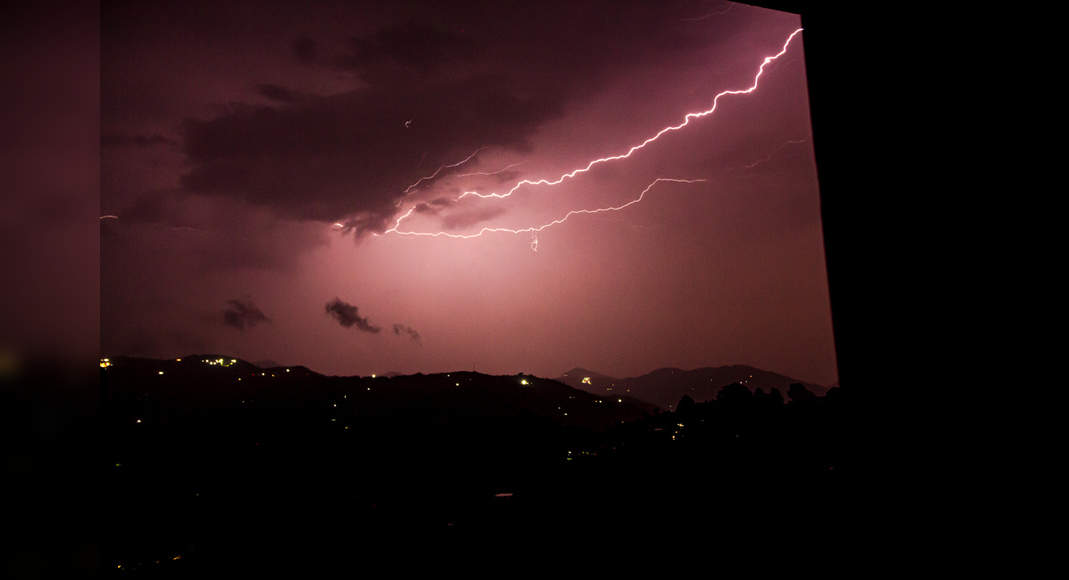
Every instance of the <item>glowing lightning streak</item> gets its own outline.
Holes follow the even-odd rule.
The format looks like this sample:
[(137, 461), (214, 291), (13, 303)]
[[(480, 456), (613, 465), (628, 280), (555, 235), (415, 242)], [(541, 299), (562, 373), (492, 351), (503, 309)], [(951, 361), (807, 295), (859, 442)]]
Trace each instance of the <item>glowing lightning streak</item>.
[(719, 93), (715, 96), (711, 107), (703, 111), (687, 113), (680, 124), (666, 127), (639, 144), (633, 146), (625, 153), (596, 159), (591, 161), (584, 167), (573, 170), (560, 176), (554, 180), (539, 179), (534, 181), (525, 179), (517, 183), (505, 193), (497, 193), (483, 194), (473, 191), (466, 191), (455, 199), (459, 200), (469, 195), (473, 195), (482, 198), (507, 198), (524, 185), (556, 185), (579, 174), (587, 172), (596, 165), (612, 161), (628, 158), (634, 153), (660, 138), (664, 134), (681, 129), (689, 124), (691, 120), (705, 117), (715, 112), (720, 98), (727, 95), (752, 94), (756, 89), (767, 65), (778, 59), (786, 53), (791, 42), (802, 31), (801, 27), (789, 35), (780, 51), (775, 55), (765, 57), (754, 78), (753, 85), (746, 89), (726, 90)]
[(493, 172), (476, 172), (461, 174), (457, 174), (456, 177), (461, 178), (461, 177), (480, 176), (490, 176), (499, 174), (507, 170), (512, 168), (523, 164), (525, 162), (516, 162), (518, 163), (513, 163)]
[(698, 17), (684, 18), (680, 19), (683, 21), (687, 21), (691, 22), (704, 20), (709, 18), (713, 16), (723, 15), (731, 11), (735, 4), (729, 4), (721, 10), (717, 11), (713, 11), (704, 15)]
[(487, 233), (510, 233), (514, 234), (533, 233), (535, 237), (531, 244), (532, 250), (537, 251), (537, 233), (554, 226), (562, 224), (574, 215), (585, 214), (594, 214), (619, 211), (641, 202), (646, 194), (659, 182), (688, 183), (695, 183), (708, 181), (705, 179), (657, 178), (652, 182), (640, 193), (638, 197), (622, 205), (602, 208), (574, 210), (570, 211), (562, 217), (542, 225), (516, 229), (496, 227), (483, 227), (479, 232), (470, 234), (458, 234), (441, 231), (437, 232), (421, 232), (401, 231), (397, 230), (402, 221), (411, 215), (415, 208), (411, 208), (404, 214), (398, 218), (394, 226), (383, 233), (385, 234), (393, 233), (398, 235), (428, 237), (445, 237), (457, 239), (468, 239), (480, 237)]
[(449, 168), (455, 168), (468, 162), (486, 147), (485, 146), (477, 149), (467, 157), (457, 163), (440, 166), (432, 175), (420, 178), (418, 181), (410, 185), (403, 191), (406, 195), (419, 186), (424, 181), (434, 179), (442, 170)]
[(744, 166), (745, 169), (752, 169), (761, 164), (769, 161), (780, 151), (791, 145), (803, 144), (808, 141), (805, 139), (801, 139), (797, 140), (789, 140), (782, 144), (765, 157)]

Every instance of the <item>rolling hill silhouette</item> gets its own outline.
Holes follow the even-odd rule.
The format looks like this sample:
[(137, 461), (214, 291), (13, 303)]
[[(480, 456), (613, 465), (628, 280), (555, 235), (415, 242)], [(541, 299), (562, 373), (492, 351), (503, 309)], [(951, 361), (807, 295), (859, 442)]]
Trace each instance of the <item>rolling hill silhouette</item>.
[(674, 368), (661, 368), (637, 377), (616, 378), (578, 367), (566, 372), (556, 380), (578, 389), (605, 396), (629, 396), (665, 409), (672, 409), (685, 394), (697, 401), (713, 400), (721, 389), (727, 385), (737, 383), (747, 386), (750, 390), (761, 389), (765, 391), (776, 389), (786, 398), (790, 384), (800, 383), (815, 394), (822, 395), (829, 389), (825, 386), (808, 383), (780, 374), (745, 365), (731, 365), (718, 367), (706, 367), (690, 370)]
[[(558, 381), (525, 374), (492, 376), (468, 371), (375, 378), (328, 376), (301, 366), (264, 367), (218, 353), (167, 359), (115, 357), (100, 362), (100, 412), (78, 431), (94, 476), (87, 482), (108, 526), (101, 541), (101, 558), (115, 568), (193, 577), (224, 568), (267, 573), (282, 564), (300, 570), (310, 562), (351, 565), (354, 546), (368, 553), (413, 541), (460, 542), (481, 537), (554, 538), (567, 531), (583, 538), (680, 530), (689, 522), (716, 522), (709, 530), (724, 537), (755, 533), (769, 522), (804, 522), (829, 521), (829, 507), (843, 491), (845, 408), (842, 389), (791, 402), (734, 384), (714, 369), (661, 369), (623, 386), (604, 376), (579, 369)], [(685, 381), (690, 376), (694, 401), (668, 412), (635, 397), (636, 390), (673, 398)], [(792, 379), (746, 367), (725, 367), (746, 377), (752, 385), (788, 386)], [(590, 393), (564, 383), (572, 380), (588, 389), (615, 389)], [(651, 382), (660, 379), (671, 388), (659, 390)], [(779, 497), (789, 481), (787, 502)]]
[(328, 406), (337, 419), (418, 415), (438, 423), (469, 417), (508, 417), (525, 415), (548, 418), (561, 425), (600, 428), (642, 417), (656, 410), (652, 404), (621, 394), (610, 397), (574, 388), (562, 382), (521, 374), (496, 376), (467, 371), (445, 373), (364, 377), (326, 376), (302, 366), (261, 367), (244, 360), (220, 354), (199, 354), (170, 359), (115, 357), (106, 371), (107, 387), (112, 398), (154, 400), (176, 409), (192, 409), (263, 406), (282, 407), (307, 405), (309, 400)]

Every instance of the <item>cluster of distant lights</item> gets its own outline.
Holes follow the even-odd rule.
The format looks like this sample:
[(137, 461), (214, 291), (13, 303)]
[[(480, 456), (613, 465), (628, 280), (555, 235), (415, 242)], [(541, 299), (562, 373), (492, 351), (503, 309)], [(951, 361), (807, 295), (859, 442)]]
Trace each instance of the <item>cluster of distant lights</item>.
[[(228, 362), (223, 358), (212, 360), (204, 359), (203, 362), (212, 366), (230, 366), (236, 363), (236, 359), (232, 359)], [(530, 386), (534, 382), (522, 376), (518, 381), (521, 386)], [(676, 440), (680, 429), (685, 426), (681, 423), (677, 423), (677, 429), (673, 429), (672, 440)], [(578, 455), (585, 456), (596, 456), (598, 452), (582, 450)], [(104, 369), (111, 365), (111, 361), (105, 358), (101, 360), (101, 365)], [(566, 457), (566, 461), (571, 461), (576, 457), (570, 449)], [(591, 404), (598, 405), (604, 404), (606, 400), (600, 399), (594, 399)], [(509, 492), (495, 494), (495, 497), (508, 497), (513, 494)], [(344, 431), (348, 432), (352, 430), (352, 426), (346, 423), (343, 427)], [(335, 401), (331, 401), (331, 409), (337, 409), (339, 404)], [(332, 416), (328, 418), (330, 423), (337, 423), (337, 417)], [(557, 409), (562, 412), (562, 416), (568, 416), (568, 412), (558, 406)], [(584, 377), (583, 384), (591, 384), (590, 377)], [(143, 420), (140, 418), (135, 418), (135, 424), (142, 424)], [(349, 399), (349, 394), (345, 392), (342, 396), (343, 399)], [(623, 403), (623, 398), (617, 398), (616, 403)], [(115, 463), (115, 468), (121, 468), (122, 463)], [(246, 400), (241, 401), (242, 407), (247, 405)], [(569, 395), (567, 399), (575, 399), (575, 395)], [(181, 559), (180, 555), (171, 558), (175, 560)], [(116, 567), (121, 570), (124, 566), (120, 564)], [(261, 372), (259, 376), (266, 376), (266, 372)], [(458, 388), (460, 385), (460, 381), (454, 383)], [(181, 358), (177, 358), (175, 362), (181, 362)], [(286, 368), (285, 372), (289, 373), (291, 369)], [(376, 378), (377, 374), (372, 374), (371, 377)], [(371, 387), (367, 387), (367, 391), (371, 391)], [(277, 376), (272, 372), (271, 377)], [(162, 375), (164, 371), (157, 371)], [(251, 375), (256, 377), (256, 372)], [(238, 381), (242, 380), (239, 376)], [(447, 374), (447, 377), (452, 376)]]
[(233, 365), (237, 363), (237, 359), (231, 359), (227, 360), (222, 358), (212, 360), (204, 359), (201, 361), (211, 366), (217, 366), (228, 367)]
[[(237, 364), (237, 359), (215, 358), (217, 359), (202, 359), (201, 362), (210, 366), (227, 368)], [(115, 365), (109, 358), (100, 358), (99, 367), (103, 369), (107, 369)], [(165, 371), (161, 370), (157, 370), (157, 375), (164, 375)], [(173, 359), (177, 362), (183, 362), (181, 357)], [(290, 373), (291, 368), (285, 368), (283, 372)], [(266, 377), (267, 372), (260, 372), (259, 375)], [(270, 377), (276, 377), (276, 373), (271, 373)], [(251, 376), (255, 377), (257, 373), (251, 373)], [(241, 381), (241, 376), (236, 380)]]
[(683, 436), (680, 431), (685, 428), (685, 423), (676, 423), (675, 427), (670, 438), (674, 441)]
[[(213, 366), (229, 367), (237, 363), (237, 359), (230, 359), (219, 358), (215, 359), (204, 359), (200, 362)], [(113, 364), (109, 358), (101, 358), (100, 365), (101, 368), (109, 368)], [(533, 383), (526, 378), (521, 378), (518, 383), (522, 386), (529, 386)], [(584, 384), (592, 384), (590, 377), (585, 377), (580, 381)], [(598, 399), (593, 402), (598, 405), (605, 402), (602, 399)], [(260, 376), (267, 377), (266, 372), (259, 372)], [(157, 375), (164, 375), (164, 371), (158, 370)], [(373, 379), (377, 378), (377, 374), (372, 373), (371, 378)], [(617, 398), (617, 403), (623, 403), (622, 398)], [(291, 372), (291, 368), (285, 368), (286, 373)], [(182, 358), (176, 358), (175, 362), (181, 362)], [(460, 382), (455, 382), (455, 386), (460, 387)], [(271, 373), (270, 377), (276, 377), (276, 373)], [(256, 373), (249, 375), (255, 377)], [(236, 380), (241, 381), (241, 376)], [(366, 390), (371, 391), (370, 386)], [(140, 418), (136, 422), (141, 423)], [(575, 398), (572, 395), (568, 398)], [(337, 407), (336, 403), (332, 406)]]
[[(219, 358), (215, 359), (202, 359), (202, 363), (208, 364), (210, 366), (217, 366), (228, 367), (236, 364), (237, 359), (230, 359)], [(107, 368), (113, 365), (109, 358), (102, 358), (100, 364), (101, 368)], [(520, 387), (532, 386), (533, 382), (524, 377), (519, 380)], [(584, 377), (581, 381), (585, 384), (591, 384), (591, 377)], [(601, 399), (596, 399), (591, 402), (596, 405), (600, 404), (604, 404), (605, 401)], [(331, 407), (336, 409), (339, 405), (335, 402), (332, 402)], [(143, 422), (141, 418), (136, 418), (135, 423), (140, 424)], [(259, 375), (263, 377), (267, 376), (267, 372), (260, 372)], [(344, 429), (349, 432), (351, 425), (345, 425)], [(370, 378), (374, 379), (377, 378), (377, 374), (372, 373)], [(456, 387), (460, 387), (461, 383), (458, 381), (454, 382)], [(617, 398), (617, 403), (623, 403), (623, 398)], [(290, 368), (284, 368), (286, 373), (292, 372)], [(165, 371), (159, 370), (157, 375), (163, 375)], [(336, 422), (337, 418), (331, 417), (330, 422)], [(345, 393), (342, 398), (348, 399), (349, 395)], [(242, 406), (246, 406), (246, 400), (241, 401)], [(182, 358), (176, 358), (175, 362), (181, 362)], [(568, 399), (574, 399), (575, 395), (569, 395)], [(562, 416), (568, 416), (568, 412), (564, 411)], [(256, 377), (257, 373), (251, 373), (251, 377)], [(270, 377), (276, 377), (276, 373), (271, 373)], [(236, 381), (241, 381), (243, 377), (238, 377)], [(371, 387), (367, 387), (366, 391), (372, 391)], [(452, 375), (448, 374), (445, 376), (449, 377)], [(119, 463), (115, 465), (119, 468)]]
[[(136, 569), (142, 565), (143, 563), (139, 561), (129, 565), (121, 561), (117, 561), (119, 562), (115, 562), (115, 569), (119, 570)], [(178, 561), (182, 559), (182, 554), (175, 554), (168, 559), (171, 561)], [(160, 565), (162, 560), (157, 559), (153, 561), (155, 565)]]
[(572, 461), (581, 456), (586, 457), (594, 457), (598, 455), (598, 451), (588, 450), (580, 450), (576, 452), (572, 450), (567, 450), (565, 458), (566, 461)]

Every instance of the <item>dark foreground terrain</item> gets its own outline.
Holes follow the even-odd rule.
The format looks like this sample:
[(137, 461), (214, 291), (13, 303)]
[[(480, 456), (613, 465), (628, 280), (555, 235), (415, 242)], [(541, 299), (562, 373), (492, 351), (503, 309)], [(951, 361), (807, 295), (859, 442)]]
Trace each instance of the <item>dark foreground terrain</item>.
[(99, 395), (92, 412), (66, 419), (61, 429), (40, 429), (41, 410), (17, 392), (5, 392), (4, 416), (9, 438), (7, 479), (15, 483), (16, 521), (25, 522), (9, 572), (11, 577), (71, 576), (84, 573), (138, 577), (256, 576), (281, 571), (316, 578), (325, 570), (348, 570), (405, 556), (483, 552), (503, 543), (537, 561), (577, 554), (645, 559), (676, 558), (653, 547), (689, 538), (712, 552), (730, 541), (762, 545), (773, 552), (802, 541), (828, 546), (851, 533), (853, 509), (848, 501), (850, 462), (845, 450), (850, 440), (844, 391), (837, 387), (818, 397), (799, 383), (784, 393), (727, 384), (708, 402), (685, 397), (669, 412), (625, 396), (602, 396), (529, 375), (491, 376), (468, 372), (394, 377), (325, 377), (302, 367), (262, 368), (220, 355), (195, 355), (176, 360), (110, 358), (100, 370)]

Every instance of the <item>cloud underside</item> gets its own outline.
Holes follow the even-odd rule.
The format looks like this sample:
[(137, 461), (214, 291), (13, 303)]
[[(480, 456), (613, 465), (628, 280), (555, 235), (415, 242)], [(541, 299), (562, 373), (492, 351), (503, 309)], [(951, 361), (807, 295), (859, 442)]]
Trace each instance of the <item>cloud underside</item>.
[(418, 344), (421, 344), (422, 337), (418, 331), (411, 327), (403, 324), (394, 324), (393, 327), (394, 334), (398, 336), (406, 336)]
[[(357, 74), (368, 86), (328, 96), (313, 95), (300, 88), (264, 83), (255, 85), (258, 94), (271, 100), (271, 106), (236, 103), (214, 119), (186, 119), (182, 128), (189, 170), (181, 178), (182, 187), (191, 192), (232, 198), (269, 208), (284, 219), (338, 222), (357, 235), (383, 231), (390, 226), (406, 187), (443, 164), (456, 162), (480, 147), (527, 151), (533, 134), (548, 121), (559, 118), (569, 103), (596, 90), (606, 79), (634, 64), (676, 55), (697, 43), (693, 37), (679, 32), (677, 16), (663, 6), (612, 8), (637, 13), (606, 20), (604, 4), (573, 6), (568, 3), (551, 10), (481, 7), (477, 10), (467, 7), (448, 12), (447, 20), (402, 19), (363, 36), (350, 38), (341, 52), (326, 53), (327, 39), (300, 37), (291, 41), (294, 58), (309, 66)], [(494, 215), (445, 216), (445, 227), (467, 227)], [(569, 26), (550, 25), (563, 18)]]
[(227, 300), (227, 306), (223, 312), (223, 324), (241, 330), (250, 329), (264, 322), (270, 322), (270, 320), (255, 304), (250, 297)]

